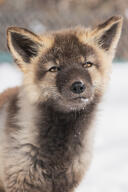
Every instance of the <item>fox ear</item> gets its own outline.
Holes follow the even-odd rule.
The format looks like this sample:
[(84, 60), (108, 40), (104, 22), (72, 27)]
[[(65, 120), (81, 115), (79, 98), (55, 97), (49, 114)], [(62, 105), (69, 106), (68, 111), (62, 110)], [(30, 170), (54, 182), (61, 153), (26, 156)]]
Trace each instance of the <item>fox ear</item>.
[(39, 37), (35, 34), (23, 28), (13, 27), (9, 27), (7, 31), (7, 39), (8, 47), (13, 56), (16, 61), (20, 66), (25, 63), (30, 63), (32, 58), (36, 57), (38, 53), (40, 46), (41, 46)]
[(110, 54), (111, 54), (112, 58), (114, 56), (115, 50), (117, 46), (120, 36), (122, 28), (123, 18), (120, 16), (113, 16), (115, 17), (111, 17), (110, 19), (103, 23), (97, 26), (92, 32), (93, 37), (98, 44), (101, 49), (102, 47), (102, 49)]

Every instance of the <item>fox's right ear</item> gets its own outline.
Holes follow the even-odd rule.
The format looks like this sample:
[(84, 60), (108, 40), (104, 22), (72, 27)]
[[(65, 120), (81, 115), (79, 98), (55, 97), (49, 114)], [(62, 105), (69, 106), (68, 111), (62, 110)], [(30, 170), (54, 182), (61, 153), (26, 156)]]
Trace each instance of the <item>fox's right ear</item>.
[(33, 58), (37, 56), (40, 48), (42, 46), (40, 42), (41, 42), (39, 36), (27, 30), (27, 29), (15, 27), (9, 27), (7, 31), (7, 39), (8, 47), (14, 58), (17, 64), (22, 68), (24, 64), (29, 63), (30, 63)]

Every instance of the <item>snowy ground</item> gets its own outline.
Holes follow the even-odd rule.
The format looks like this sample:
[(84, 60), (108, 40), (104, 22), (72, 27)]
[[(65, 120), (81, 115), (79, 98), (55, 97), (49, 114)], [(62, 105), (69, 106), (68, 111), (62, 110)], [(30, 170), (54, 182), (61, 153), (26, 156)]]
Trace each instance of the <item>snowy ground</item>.
[[(113, 67), (113, 71), (111, 81), (106, 95), (103, 102), (100, 106), (97, 127), (96, 135), (95, 139), (94, 156), (91, 166), (86, 176), (81, 184), (76, 191), (79, 192), (128, 192), (128, 63), (122, 63), (120, 64), (115, 64)], [(12, 86), (20, 84), (22, 77), (20, 72), (10, 64), (2, 64), (0, 67), (0, 92), (7, 87), (12, 87)]]

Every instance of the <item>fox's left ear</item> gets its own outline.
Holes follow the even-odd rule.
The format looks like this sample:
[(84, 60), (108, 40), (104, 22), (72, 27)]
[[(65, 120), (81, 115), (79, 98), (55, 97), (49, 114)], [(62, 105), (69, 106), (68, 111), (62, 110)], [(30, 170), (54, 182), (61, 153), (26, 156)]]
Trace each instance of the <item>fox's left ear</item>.
[(8, 47), (14, 58), (21, 69), (23, 69), (24, 68), (26, 64), (31, 63), (31, 60), (38, 55), (39, 50), (42, 45), (39, 43), (41, 42), (38, 35), (35, 34), (31, 32), (26, 29), (17, 27), (9, 27), (7, 31), (7, 39)]
[(110, 19), (103, 23), (99, 25), (93, 30), (92, 31), (92, 36), (95, 41), (98, 45), (98, 46), (107, 52), (108, 52), (109, 56), (110, 54), (113, 59), (115, 52), (115, 50), (116, 48), (119, 40), (122, 28), (123, 18), (120, 16), (113, 16), (115, 17), (111, 17)]

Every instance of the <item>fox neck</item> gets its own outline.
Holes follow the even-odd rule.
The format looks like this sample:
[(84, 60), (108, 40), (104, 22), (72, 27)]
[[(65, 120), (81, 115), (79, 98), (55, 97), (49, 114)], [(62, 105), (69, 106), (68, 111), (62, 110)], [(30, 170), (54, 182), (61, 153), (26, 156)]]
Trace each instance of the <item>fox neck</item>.
[[(78, 154), (80, 150), (78, 149), (83, 146), (83, 141), (85, 138), (85, 136), (88, 131), (92, 121), (93, 116), (94, 118), (94, 113), (96, 105), (91, 103), (89, 107), (88, 105), (88, 109), (79, 111), (73, 111), (66, 113), (60, 111), (56, 111), (53, 106), (49, 106), (46, 104), (41, 104), (37, 106), (38, 114), (39, 114), (38, 118), (35, 122), (35, 125), (39, 133), (38, 142), (39, 140), (41, 153), (46, 154), (44, 155), (48, 157), (46, 158), (51, 158), (56, 159), (55, 164), (58, 158), (59, 159), (63, 157), (68, 159), (74, 156), (74, 154)], [(69, 154), (69, 150), (70, 152), (70, 157)]]
[(15, 116), (20, 120), (19, 125), (24, 126), (19, 129), (22, 129), (19, 136), (19, 140), (24, 143), (21, 144), (29, 143), (37, 147), (39, 151), (40, 158), (45, 156), (46, 159), (51, 159), (56, 163), (60, 158), (65, 157), (70, 163), (69, 159), (73, 158), (75, 154), (79, 154), (80, 148), (87, 144), (84, 142), (88, 136), (95, 114), (97, 104), (94, 102), (88, 105), (85, 109), (86, 110), (65, 112), (61, 111), (57, 111), (53, 106), (46, 103), (32, 105), (25, 97), (21, 97), (23, 101), (20, 100), (19, 104), (20, 104), (18, 115)]

